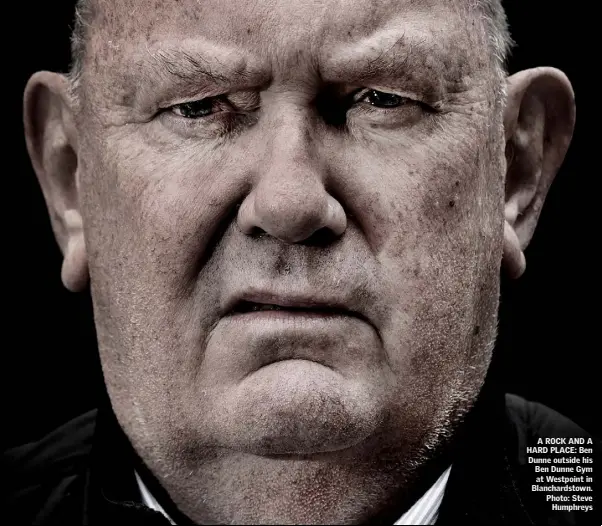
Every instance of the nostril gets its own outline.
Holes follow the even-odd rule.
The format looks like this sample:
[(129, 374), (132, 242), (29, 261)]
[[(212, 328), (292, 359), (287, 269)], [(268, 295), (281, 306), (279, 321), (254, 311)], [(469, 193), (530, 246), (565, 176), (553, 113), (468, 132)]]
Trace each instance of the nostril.
[(306, 239), (300, 242), (299, 244), (310, 246), (320, 247), (324, 247), (328, 246), (333, 243), (339, 238), (331, 229), (327, 227), (323, 227), (318, 230)]
[(252, 227), (248, 235), (251, 237), (256, 238), (260, 238), (266, 235), (266, 231), (259, 227)]

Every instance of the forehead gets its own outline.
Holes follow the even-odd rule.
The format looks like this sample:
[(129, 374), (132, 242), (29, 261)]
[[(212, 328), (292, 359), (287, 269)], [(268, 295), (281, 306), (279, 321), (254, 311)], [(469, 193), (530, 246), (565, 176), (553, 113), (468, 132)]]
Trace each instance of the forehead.
[(229, 37), (250, 32), (266, 37), (281, 37), (293, 30), (289, 37), (303, 36), (308, 37), (327, 32), (336, 38), (342, 32), (350, 31), (361, 34), (367, 34), (390, 22), (404, 23), (427, 22), (452, 27), (448, 22), (462, 21), (469, 26), (471, 21), (465, 18), (471, 12), (476, 13), (476, 2), (461, 0), (308, 0), (301, 2), (294, 0), (120, 0), (91, 0), (96, 8), (95, 24), (116, 34), (133, 37), (168, 31), (203, 31), (215, 37), (227, 31)]
[[(152, 45), (165, 40), (202, 38), (213, 43), (239, 47), (259, 55), (276, 54), (324, 53), (343, 43), (366, 40), (367, 47), (375, 43), (368, 38), (377, 33), (400, 37), (405, 34), (410, 36), (408, 43), (429, 42), (434, 52), (454, 57), (486, 53), (486, 41), (476, 2), (464, 0), (325, 0), (144, 0), (93, 0), (95, 8), (90, 34), (93, 51), (110, 60), (141, 43)], [(382, 45), (391, 44), (387, 38), (381, 38)]]

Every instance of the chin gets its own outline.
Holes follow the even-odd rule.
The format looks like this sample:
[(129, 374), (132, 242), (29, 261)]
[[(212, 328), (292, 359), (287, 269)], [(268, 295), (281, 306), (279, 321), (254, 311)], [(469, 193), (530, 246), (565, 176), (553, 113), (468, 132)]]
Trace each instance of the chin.
[(247, 377), (217, 400), (211, 413), (216, 415), (214, 439), (221, 446), (241, 452), (264, 456), (283, 455), (312, 455), (347, 450), (367, 440), (378, 431), (385, 418), (387, 406), (382, 389), (374, 388), (372, 383), (347, 378), (335, 371), (314, 362), (289, 360), (275, 363), (260, 369)]

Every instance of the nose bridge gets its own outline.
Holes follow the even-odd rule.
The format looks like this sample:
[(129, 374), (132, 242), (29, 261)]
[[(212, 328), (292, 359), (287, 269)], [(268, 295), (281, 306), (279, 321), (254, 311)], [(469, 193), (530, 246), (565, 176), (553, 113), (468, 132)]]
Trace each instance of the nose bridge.
[(339, 236), (346, 227), (346, 219), (342, 207), (326, 190), (326, 165), (321, 156), (315, 123), (309, 104), (285, 98), (273, 106), (263, 123), (264, 128), (258, 132), (259, 145), (264, 151), (257, 168), (257, 178), (252, 192), (242, 204), (239, 213), (239, 224), (243, 232), (250, 233), (257, 228), (274, 237), (287, 242), (295, 243), (305, 240), (315, 232), (326, 227)]
[(297, 104), (288, 104), (285, 112), (280, 113), (270, 120), (267, 124), (271, 129), (270, 133), (272, 136), (265, 154), (265, 163), (261, 175), (263, 180), (273, 185), (308, 184), (312, 186), (323, 184), (324, 178), (322, 171), (324, 167), (318, 151), (314, 125), (315, 121), (306, 109), (299, 108)]

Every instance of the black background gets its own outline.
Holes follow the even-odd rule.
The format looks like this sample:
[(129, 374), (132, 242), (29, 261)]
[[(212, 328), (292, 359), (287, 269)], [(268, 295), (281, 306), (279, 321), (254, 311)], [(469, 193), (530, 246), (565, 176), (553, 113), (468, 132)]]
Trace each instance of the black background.
[[(600, 345), (594, 340), (598, 329), (596, 292), (598, 283), (596, 200), (593, 184), (598, 169), (585, 145), (585, 132), (599, 116), (583, 94), (586, 82), (587, 50), (570, 34), (579, 29), (583, 14), (565, 4), (556, 4), (542, 0), (505, 1), (513, 36), (517, 44), (509, 64), (510, 73), (534, 66), (553, 66), (562, 69), (572, 81), (577, 97), (577, 128), (569, 154), (551, 190), (536, 233), (527, 252), (527, 272), (518, 282), (503, 280), (498, 347), (508, 390), (544, 403), (566, 415), (599, 437), (602, 429), (599, 407), (600, 378), (597, 357)], [(53, 238), (44, 202), (25, 150), (21, 118), (22, 92), (28, 77), (38, 69), (66, 71), (69, 58), (69, 33), (72, 20), (73, 2), (24, 2), (11, 8), (8, 25), (19, 34), (8, 45), (9, 60), (4, 81), (11, 91), (4, 101), (7, 144), (4, 175), (9, 184), (3, 199), (5, 214), (5, 278), (8, 291), (4, 298), (8, 316), (3, 346), (2, 393), (3, 428), (2, 443), (4, 447), (36, 438), (64, 421), (94, 406), (94, 389), (99, 379), (90, 301), (87, 294), (72, 294), (63, 289), (60, 279), (61, 255)]]

